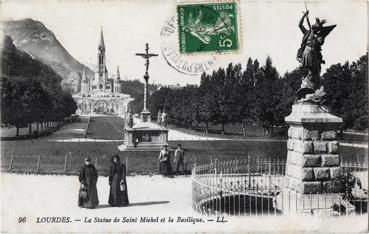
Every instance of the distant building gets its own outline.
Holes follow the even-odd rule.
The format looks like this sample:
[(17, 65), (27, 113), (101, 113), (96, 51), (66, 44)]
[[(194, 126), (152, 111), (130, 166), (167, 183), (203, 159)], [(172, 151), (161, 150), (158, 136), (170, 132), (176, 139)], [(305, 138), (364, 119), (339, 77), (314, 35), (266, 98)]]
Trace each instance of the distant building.
[(76, 87), (79, 88), (80, 92), (72, 96), (77, 101), (78, 108), (77, 112), (81, 114), (99, 113), (124, 114), (127, 110), (128, 102), (132, 100), (130, 96), (121, 92), (122, 80), (121, 82), (119, 68), (118, 66), (116, 74), (109, 77), (106, 65), (105, 46), (103, 34), (103, 31), (101, 30), (100, 42), (98, 46), (97, 67), (95, 71), (95, 75), (92, 77), (88, 77), (85, 67)]

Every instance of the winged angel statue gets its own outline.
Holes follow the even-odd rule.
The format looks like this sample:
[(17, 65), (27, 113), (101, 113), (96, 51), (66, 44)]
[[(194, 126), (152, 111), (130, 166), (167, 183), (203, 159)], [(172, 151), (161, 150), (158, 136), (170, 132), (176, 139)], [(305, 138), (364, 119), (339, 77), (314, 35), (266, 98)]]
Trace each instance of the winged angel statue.
[[(297, 100), (304, 101), (310, 101), (318, 103), (323, 104), (325, 94), (324, 87), (320, 86), (320, 80), (321, 64), (325, 63), (322, 56), (321, 52), (321, 48), (324, 43), (325, 39), (328, 35), (337, 25), (326, 26), (322, 26), (326, 23), (326, 20), (321, 20), (318, 18), (316, 18), (316, 22), (312, 25), (310, 24), (308, 16), (309, 12), (308, 10), (305, 11), (299, 23), (299, 27), (303, 35), (301, 46), (297, 53), (297, 59), (301, 64), (301, 68), (308, 70), (307, 76), (303, 80), (300, 88), (297, 93)], [(304, 23), (304, 19), (306, 19), (308, 25), (308, 29), (305, 28), (303, 24)]]

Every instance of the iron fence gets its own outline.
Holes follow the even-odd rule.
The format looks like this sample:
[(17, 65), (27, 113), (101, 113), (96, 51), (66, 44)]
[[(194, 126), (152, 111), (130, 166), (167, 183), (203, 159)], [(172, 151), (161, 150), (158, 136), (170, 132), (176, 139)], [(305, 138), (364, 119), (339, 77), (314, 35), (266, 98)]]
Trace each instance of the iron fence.
[(340, 215), (359, 214), (367, 213), (367, 193), (368, 183), (367, 176), (368, 164), (353, 163), (342, 163), (341, 168), (342, 173), (348, 180), (350, 176), (352, 181), (346, 184), (346, 188), (342, 193), (332, 194), (304, 194), (284, 189), (286, 161), (279, 159), (261, 159), (251, 160), (249, 156), (248, 159), (227, 161), (213, 161), (209, 164), (195, 165), (192, 171), (192, 205), (194, 210), (203, 214), (210, 215), (263, 215), (270, 214), (274, 215), (292, 213)]

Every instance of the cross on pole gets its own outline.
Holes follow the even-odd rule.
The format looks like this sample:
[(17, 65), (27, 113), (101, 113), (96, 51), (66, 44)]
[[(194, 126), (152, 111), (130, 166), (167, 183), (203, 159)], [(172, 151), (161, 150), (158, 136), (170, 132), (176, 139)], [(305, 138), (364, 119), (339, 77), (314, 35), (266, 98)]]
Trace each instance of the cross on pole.
[(146, 67), (145, 78), (146, 76), (148, 77), (149, 60), (151, 57), (158, 56), (158, 54), (149, 53), (149, 46), (147, 42), (146, 44), (145, 53), (137, 53), (134, 55), (139, 56), (145, 59), (146, 61), (145, 65)]
[(145, 63), (146, 69), (144, 77), (145, 81), (144, 90), (144, 108), (142, 112), (141, 113), (141, 117), (143, 122), (150, 121), (150, 113), (148, 109), (147, 110), (147, 105), (148, 87), (148, 81), (149, 77), (148, 73), (149, 65), (149, 60), (151, 57), (158, 56), (158, 54), (149, 53), (149, 46), (147, 42), (146, 44), (145, 53), (136, 53), (135, 55), (143, 58), (147, 61)]

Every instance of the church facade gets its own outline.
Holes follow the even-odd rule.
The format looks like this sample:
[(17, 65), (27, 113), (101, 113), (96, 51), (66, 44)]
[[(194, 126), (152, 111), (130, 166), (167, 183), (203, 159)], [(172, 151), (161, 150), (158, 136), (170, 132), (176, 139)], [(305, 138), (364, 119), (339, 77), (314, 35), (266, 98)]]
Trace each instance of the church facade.
[(105, 44), (102, 29), (101, 32), (100, 42), (98, 46), (97, 67), (92, 78), (88, 76), (85, 68), (82, 72), (82, 76), (79, 80), (78, 86), (80, 87), (80, 92), (74, 95), (73, 95), (78, 107), (77, 114), (91, 114), (96, 113), (111, 114), (124, 115), (127, 110), (129, 101), (132, 100), (130, 96), (121, 92), (121, 87), (122, 83), (120, 76), (119, 67), (118, 67), (115, 75), (109, 75), (106, 65)]

